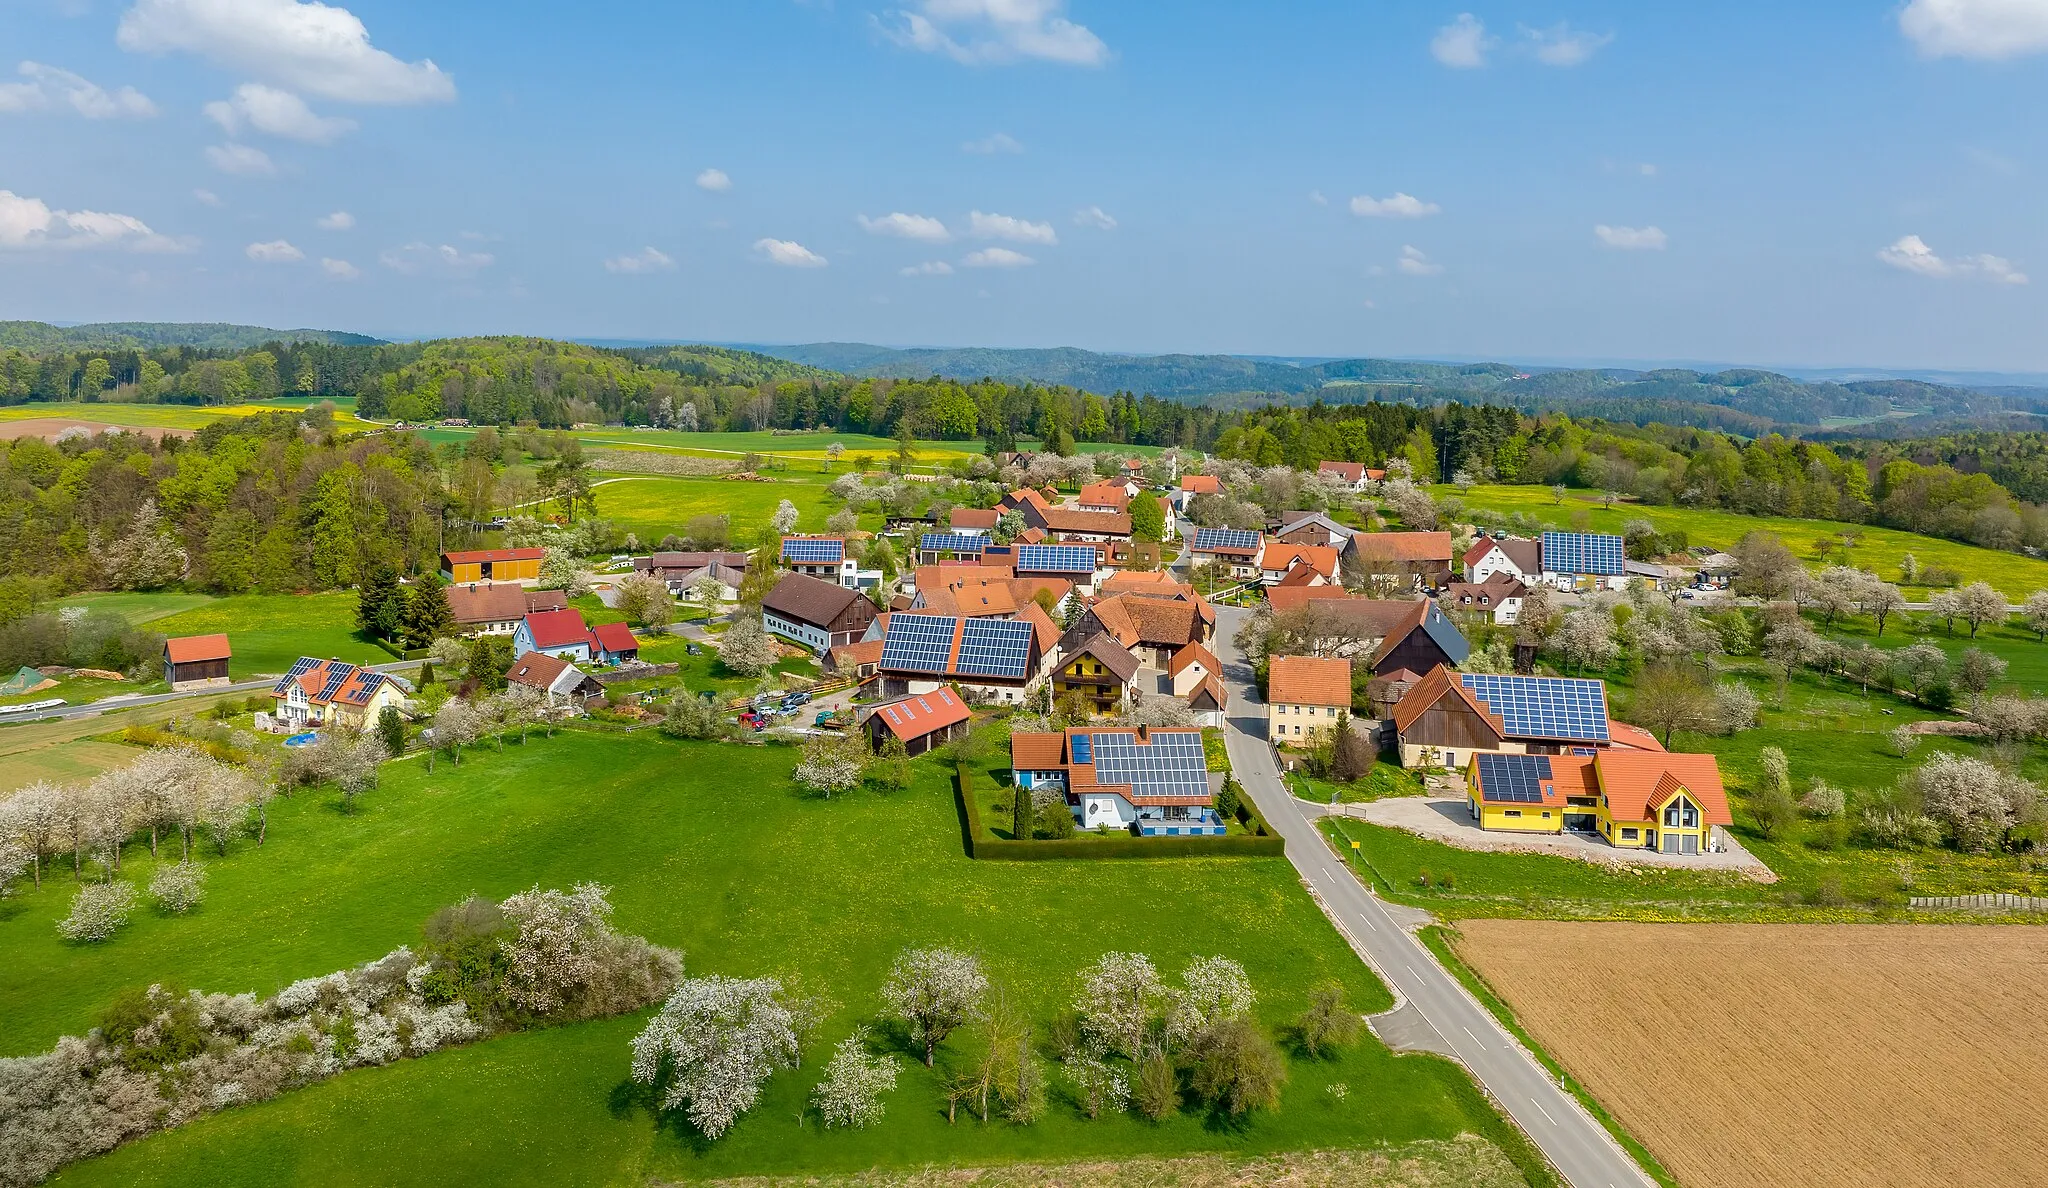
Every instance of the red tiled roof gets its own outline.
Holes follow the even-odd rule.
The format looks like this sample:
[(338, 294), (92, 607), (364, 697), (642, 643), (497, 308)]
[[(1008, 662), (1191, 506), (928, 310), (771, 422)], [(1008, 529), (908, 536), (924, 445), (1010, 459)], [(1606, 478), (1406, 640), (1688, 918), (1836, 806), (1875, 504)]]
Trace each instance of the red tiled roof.
[(580, 611), (570, 608), (561, 610), (536, 612), (524, 617), (536, 651), (590, 643), (591, 633)]
[(1340, 475), (1347, 482), (1355, 483), (1364, 477), (1365, 469), (1362, 463), (1354, 462), (1325, 460), (1319, 463), (1317, 472)]
[(1300, 609), (1313, 601), (1332, 600), (1348, 600), (1365, 601), (1340, 586), (1333, 585), (1317, 586), (1289, 586), (1285, 584), (1267, 589), (1266, 594), (1270, 605), (1277, 614)]
[(1453, 553), (1453, 541), (1450, 532), (1382, 532), (1357, 534), (1352, 537), (1352, 546), (1356, 554), (1363, 558), (1404, 562), (1440, 561), (1448, 565)]
[(543, 558), (544, 550), (540, 548), (511, 548), (449, 552), (442, 555), (444, 560), (451, 564), (491, 563), (526, 560), (537, 561)]
[(1601, 793), (1607, 797), (1610, 814), (1615, 822), (1647, 821), (1680, 790), (1686, 791), (1702, 811), (1706, 823), (1726, 826), (1733, 823), (1716, 759), (1708, 754), (1681, 754), (1605, 749), (1595, 759)]
[(1120, 511), (1127, 509), (1131, 498), (1122, 482), (1103, 481), (1083, 486), (1078, 495), (1078, 503), (1083, 506), (1108, 506)]
[(510, 584), (492, 585), (465, 584), (448, 587), (444, 592), (456, 622), (463, 624), (515, 621), (530, 613), (531, 607), (522, 587)]
[(1055, 533), (1080, 533), (1128, 536), (1132, 530), (1131, 517), (1126, 513), (1085, 511), (1058, 507), (1048, 507), (1039, 512), (1046, 528)]
[(893, 733), (906, 742), (970, 719), (971, 711), (947, 688), (943, 687), (929, 694), (911, 695), (878, 704), (872, 708), (870, 720), (879, 719)]
[(1027, 770), (1046, 770), (1063, 766), (1065, 758), (1065, 735), (1061, 733), (1024, 733), (1011, 735), (1011, 755), (1013, 768)]
[(949, 520), (954, 528), (974, 528), (984, 530), (992, 530), (996, 527), (1000, 514), (997, 510), (957, 507), (951, 510)]
[(1298, 561), (1326, 578), (1335, 578), (1338, 571), (1338, 553), (1336, 547), (1289, 544), (1277, 541), (1267, 541), (1261, 555), (1261, 568), (1266, 571), (1284, 573)]
[(641, 646), (626, 623), (605, 623), (592, 628), (589, 632), (606, 651), (616, 653), (636, 650)]
[(1636, 726), (1616, 720), (1609, 719), (1609, 741), (1615, 747), (1640, 751), (1661, 752), (1667, 750), (1652, 732)]
[[(314, 662), (295, 681), (289, 678), (279, 681), (272, 691), (273, 698), (285, 698), (290, 685), (295, 684), (305, 692), (308, 702), (317, 705), (337, 702), (350, 705), (366, 705), (374, 694), (389, 678), (380, 673), (335, 659)], [(331, 683), (335, 691), (329, 696), (321, 696)]]
[(1227, 707), (1227, 693), (1225, 688), (1215, 675), (1205, 675), (1188, 694), (1187, 701), (1191, 708), (1198, 708), (1201, 701), (1208, 700), (1218, 711)]
[(507, 674), (508, 682), (539, 689), (546, 690), (571, 666), (568, 662), (547, 654), (538, 652), (528, 652), (518, 658)]
[(1200, 643), (1190, 643), (1171, 657), (1168, 669), (1169, 675), (1176, 677), (1191, 664), (1200, 663), (1208, 674), (1216, 674), (1220, 672), (1220, 665), (1215, 656)]
[(1270, 659), (1268, 704), (1296, 704), (1350, 707), (1352, 699), (1352, 670), (1350, 661), (1344, 659), (1295, 656), (1278, 656)]
[(1191, 474), (1182, 476), (1179, 488), (1184, 492), (1195, 494), (1209, 493), (1220, 494), (1222, 490), (1219, 476)]
[(166, 654), (172, 663), (179, 664), (232, 658), (229, 637), (225, 634), (209, 634), (197, 636), (170, 638), (165, 641)]
[(883, 639), (834, 646), (828, 654), (834, 666), (839, 669), (844, 670), (878, 664), (882, 653)]

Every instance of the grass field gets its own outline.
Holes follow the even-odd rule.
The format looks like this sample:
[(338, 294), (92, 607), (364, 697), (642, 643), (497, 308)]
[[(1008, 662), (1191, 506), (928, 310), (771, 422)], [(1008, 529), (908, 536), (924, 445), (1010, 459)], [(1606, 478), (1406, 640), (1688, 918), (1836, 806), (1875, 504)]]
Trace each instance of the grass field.
[[(27, 403), (0, 407), (0, 422), (60, 417), (124, 427), (149, 428), (197, 429), (225, 417), (240, 417), (262, 412), (305, 409), (321, 401), (281, 399), (267, 402), (212, 406), (173, 404), (93, 403), (67, 401)], [(342, 427), (369, 428), (371, 424), (355, 419), (352, 400), (336, 400), (335, 422)]]
[[(2048, 588), (2048, 561), (1886, 528), (1818, 520), (1748, 516), (1729, 511), (1621, 503), (1609, 511), (1597, 506), (1598, 491), (1570, 491), (1562, 507), (1554, 503), (1548, 487), (1497, 485), (1476, 487), (1462, 496), (1454, 487), (1434, 487), (1435, 494), (1459, 496), (1468, 507), (1508, 513), (1520, 511), (1565, 529), (1576, 512), (1588, 512), (1594, 531), (1619, 533), (1625, 520), (1647, 519), (1662, 532), (1685, 531), (1690, 544), (1726, 549), (1751, 530), (1777, 533), (1796, 554), (1816, 566), (1824, 563), (1814, 556), (1814, 541), (1847, 530), (1860, 534), (1860, 542), (1845, 554), (1838, 547), (1827, 563), (1847, 563), (1896, 581), (1903, 556), (1910, 551), (1921, 565), (1956, 569), (1965, 583), (1985, 579), (2017, 603), (2033, 591)], [(1922, 601), (1921, 587), (1908, 587), (1908, 597)]]
[(294, 660), (303, 655), (340, 659), (362, 665), (392, 662), (392, 655), (357, 635), (354, 623), (356, 599), (352, 591), (297, 595), (242, 595), (208, 600), (201, 606), (149, 621), (149, 629), (169, 637), (226, 632), (233, 650), (229, 674), (237, 681), (287, 672)]
[(1463, 923), (1457, 949), (1514, 1010), (1525, 1027), (1689, 1188), (2018, 1185), (2040, 1184), (2040, 1130), (2031, 1104), (2048, 1092), (2048, 1047), (2037, 1021), (2048, 1007), (2048, 931), (2040, 928), (1613, 924), (1480, 920)]
[[(359, 815), (344, 818), (329, 794), (276, 803), (267, 847), (243, 843), (211, 865), (210, 898), (193, 917), (164, 919), (144, 910), (115, 941), (94, 949), (65, 945), (51, 926), (70, 898), (63, 880), (0, 906), (0, 1050), (17, 1055), (83, 1029), (118, 989), (155, 980), (265, 994), (296, 978), (362, 961), (412, 939), (433, 908), (464, 896), (596, 880), (613, 885), (619, 927), (683, 949), (693, 973), (797, 974), (837, 1002), (819, 1050), (877, 1011), (875, 994), (891, 957), (906, 944), (944, 942), (977, 950), (996, 979), (1043, 1020), (1071, 995), (1076, 972), (1107, 950), (1145, 950), (1170, 971), (1197, 954), (1224, 953), (1242, 960), (1261, 992), (1259, 1015), (1275, 1027), (1296, 1013), (1317, 980), (1340, 978), (1358, 1010), (1382, 1010), (1390, 1000), (1314, 907), (1284, 859), (1085, 863), (976, 863), (964, 857), (945, 769), (924, 761), (907, 793), (799, 799), (786, 783), (795, 752), (568, 732), (496, 753), (481, 747), (430, 777), (416, 760), (391, 766)], [(627, 1078), (627, 1042), (640, 1020), (628, 1018), (521, 1035), (335, 1080), (267, 1104), (233, 1111), (76, 1168), (59, 1182), (81, 1184), (439, 1183), (454, 1179), (510, 1184), (620, 1183), (667, 1179), (1220, 1152), (1241, 1155), (1483, 1134), (1528, 1156), (1460, 1070), (1435, 1058), (1395, 1057), (1367, 1038), (1335, 1062), (1295, 1061), (1282, 1109), (1233, 1126), (1188, 1113), (1156, 1126), (1126, 1115), (1089, 1123), (1060, 1098), (1036, 1127), (947, 1125), (934, 1077), (907, 1065), (881, 1126), (828, 1134), (796, 1120), (817, 1066), (773, 1079), (760, 1106), (717, 1145), (654, 1117)], [(148, 856), (130, 848), (126, 876), (147, 878)], [(1076, 905), (1157, 903), (1170, 909), (1101, 911)]]
[(166, 592), (90, 592), (67, 596), (55, 604), (60, 608), (81, 607), (89, 610), (108, 610), (118, 614), (132, 626), (141, 626), (165, 617), (200, 608), (213, 601), (212, 596), (200, 593)]
[(136, 748), (120, 744), (82, 739), (8, 755), (0, 765), (0, 797), (34, 782), (73, 783), (82, 782), (113, 768), (125, 765), (137, 756)]
[(613, 522), (622, 532), (634, 532), (645, 548), (670, 533), (684, 535), (691, 517), (712, 514), (729, 514), (737, 548), (752, 545), (751, 532), (767, 525), (781, 500), (787, 498), (800, 509), (799, 531), (822, 532), (833, 507), (825, 494), (825, 476), (787, 475), (779, 471), (772, 482), (742, 482), (713, 477), (633, 477), (596, 487), (598, 515)]

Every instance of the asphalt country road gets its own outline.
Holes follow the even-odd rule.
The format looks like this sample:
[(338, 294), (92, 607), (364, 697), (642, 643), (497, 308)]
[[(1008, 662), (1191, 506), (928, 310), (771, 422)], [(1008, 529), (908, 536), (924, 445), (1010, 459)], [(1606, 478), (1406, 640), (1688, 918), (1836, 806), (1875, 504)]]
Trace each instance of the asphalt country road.
[(1285, 838), (1287, 856), (1354, 949), (1397, 994), (1403, 1007), (1376, 1021), (1376, 1031), (1391, 1039), (1384, 1021), (1404, 1013), (1420, 1016), (1419, 1040), (1406, 1045), (1445, 1053), (1462, 1062), (1574, 1188), (1653, 1188), (1651, 1181), (1609, 1135), (1468, 992), (1396, 918), (1417, 916), (1412, 909), (1391, 908), (1363, 886), (1328, 845), (1312, 819), (1313, 810), (1287, 792), (1266, 732), (1264, 713), (1249, 667), (1231, 641), (1247, 612), (1219, 607), (1217, 650), (1232, 697), (1226, 740), (1233, 770), (1268, 823)]
[[(280, 678), (274, 676), (261, 679), (237, 682), (229, 685), (204, 689), (127, 698), (113, 698), (57, 708), (34, 715), (9, 720), (6, 724), (73, 719), (180, 700), (268, 690), (272, 689)], [(418, 668), (421, 662), (414, 660), (367, 666), (373, 671), (384, 673), (399, 673)]]

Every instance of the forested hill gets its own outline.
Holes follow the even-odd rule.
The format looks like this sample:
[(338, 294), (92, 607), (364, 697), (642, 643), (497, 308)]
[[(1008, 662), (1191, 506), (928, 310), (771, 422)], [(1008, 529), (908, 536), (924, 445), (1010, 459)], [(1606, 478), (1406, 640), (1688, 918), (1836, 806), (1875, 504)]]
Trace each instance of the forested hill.
[(1361, 358), (1295, 365), (1286, 361), (1223, 355), (1112, 355), (1076, 349), (1013, 350), (980, 348), (900, 350), (852, 342), (752, 347), (759, 352), (847, 374), (873, 377), (995, 379), (1067, 386), (1105, 394), (1123, 391), (1235, 407), (1253, 407), (1266, 401), (1360, 403), (1376, 400), (1428, 405), (1454, 401), (1509, 404), (1528, 412), (1561, 411), (1627, 421), (1715, 428), (1750, 435), (1774, 429), (1907, 416), (1971, 416), (2004, 410), (2048, 407), (2048, 390), (2008, 388), (1992, 391), (1909, 380), (1881, 379), (1844, 383), (1803, 381), (1773, 372), (1745, 368), (1704, 374), (1693, 370), (1526, 369), (1498, 363), (1456, 364)]
[(307, 329), (284, 330), (220, 323), (100, 323), (66, 327), (31, 321), (0, 321), (0, 347), (34, 351), (71, 350), (138, 350), (180, 346), (214, 351), (242, 351), (273, 342), (320, 343), (334, 345), (380, 345), (383, 340), (347, 332)]

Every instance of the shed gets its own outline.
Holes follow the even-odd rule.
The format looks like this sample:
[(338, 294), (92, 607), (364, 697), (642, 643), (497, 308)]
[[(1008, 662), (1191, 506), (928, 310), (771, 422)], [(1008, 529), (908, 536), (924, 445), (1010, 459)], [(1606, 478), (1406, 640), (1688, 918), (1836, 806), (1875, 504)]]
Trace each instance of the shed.
[(971, 710), (948, 688), (942, 687), (930, 693), (900, 696), (866, 707), (862, 724), (872, 747), (879, 749), (890, 734), (902, 740), (909, 755), (917, 756), (951, 740), (971, 718)]
[(229, 665), (232, 650), (227, 634), (210, 634), (197, 636), (171, 638), (165, 641), (163, 656), (164, 679), (173, 692), (219, 687), (230, 684)]

